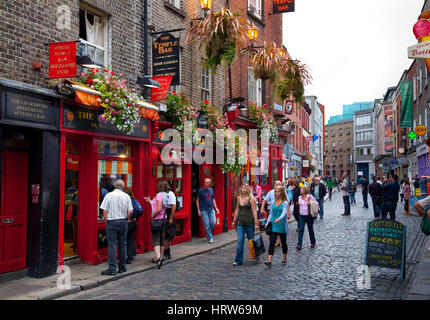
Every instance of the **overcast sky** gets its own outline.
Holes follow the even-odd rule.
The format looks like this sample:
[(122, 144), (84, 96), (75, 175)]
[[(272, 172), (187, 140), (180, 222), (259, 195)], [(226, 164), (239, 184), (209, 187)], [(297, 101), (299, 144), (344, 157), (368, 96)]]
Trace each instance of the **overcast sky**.
[(407, 56), (407, 47), (417, 43), (412, 31), (413, 26), (421, 12), (425, 0), (296, 0), (295, 13), (283, 13), (283, 41), (292, 57), (301, 61), (309, 66), (313, 80), (312, 85), (306, 87), (306, 95), (316, 95), (319, 102), (325, 105), (325, 118), (327, 123), (330, 116), (342, 114), (342, 105), (355, 102), (370, 101), (382, 97), (388, 87), (396, 86), (404, 70), (409, 68), (412, 62)]

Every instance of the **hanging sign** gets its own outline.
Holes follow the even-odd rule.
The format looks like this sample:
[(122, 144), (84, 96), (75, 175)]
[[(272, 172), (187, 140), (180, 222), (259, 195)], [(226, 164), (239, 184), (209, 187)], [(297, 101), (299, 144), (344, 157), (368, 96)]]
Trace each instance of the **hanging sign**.
[(153, 102), (163, 100), (167, 98), (167, 95), (173, 78), (172, 74), (168, 76), (156, 76), (152, 77), (152, 80), (159, 82), (161, 86), (161, 88), (151, 88), (151, 101)]
[(289, 100), (286, 100), (284, 105), (285, 113), (288, 114), (292, 114), (293, 108), (293, 101)]
[(412, 127), (412, 81), (402, 81), (401, 83), (400, 81), (401, 103), (402, 101), (401, 110), (401, 118), (400, 127), (406, 128), (411, 127)]
[(70, 41), (72, 42), (50, 43), (49, 46), (49, 78), (61, 78), (74, 77), (77, 75), (76, 60), (76, 41)]
[(295, 0), (273, 0), (273, 14), (275, 14), (287, 12), (294, 12), (295, 10)]
[(368, 222), (367, 229), (367, 236), (365, 252), (365, 259), (364, 264), (370, 266), (370, 265), (389, 268), (401, 269), (401, 276), (403, 281), (405, 274), (406, 238), (406, 226), (396, 221), (379, 219)]
[(165, 75), (163, 76), (172, 75), (173, 77), (170, 85), (180, 85), (180, 53), (179, 38), (176, 38), (168, 33), (160, 35), (153, 43), (152, 58), (152, 74), (155, 76)]
[(414, 45), (408, 48), (408, 58), (412, 59), (423, 58), (430, 58), (430, 41), (427, 41)]

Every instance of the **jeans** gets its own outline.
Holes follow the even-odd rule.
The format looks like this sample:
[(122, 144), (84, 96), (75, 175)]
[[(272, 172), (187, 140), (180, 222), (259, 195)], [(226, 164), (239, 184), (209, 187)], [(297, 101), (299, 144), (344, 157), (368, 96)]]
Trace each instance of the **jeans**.
[(398, 203), (394, 202), (387, 201), (382, 204), (381, 211), (381, 217), (382, 219), (386, 219), (388, 213), (390, 216), (390, 220), (395, 220), (395, 213), (397, 208), (397, 204)]
[(322, 218), (324, 214), (324, 198), (320, 199), (317, 199), (318, 205), (319, 203), (320, 213), (320, 217)]
[(355, 197), (355, 193), (350, 193), (349, 197), (350, 195), (350, 202), (351, 204), (356, 202)]
[(254, 226), (247, 226), (238, 224), (236, 229), (238, 238), (236, 254), (235, 262), (238, 264), (243, 264), (244, 246), (245, 233), (246, 233), (248, 240), (254, 239)]
[(206, 236), (209, 240), (213, 239), (212, 230), (214, 229), (216, 222), (216, 218), (214, 209), (210, 209), (209, 211), (203, 210), (201, 210), (201, 214), (204, 226), (206, 232)]
[(329, 199), (331, 202), (332, 194), (332, 188), (328, 188), (329, 192)]
[(363, 197), (363, 206), (366, 208), (368, 208), (368, 199), (367, 201), (368, 197), (368, 193), (366, 192), (364, 192), (362, 193)]
[(269, 246), (268, 255), (269, 255), (273, 256), (274, 254), (276, 241), (279, 235), (280, 239), (282, 247), (283, 254), (287, 254), (288, 250), (288, 247), (286, 241), (286, 233), (282, 233), (272, 232), (272, 233), (270, 236), (270, 242)]
[(120, 270), (125, 268), (126, 259), (127, 251), (127, 223), (126, 219), (122, 219), (118, 220), (108, 220), (106, 226), (106, 232), (108, 243), (108, 260), (109, 270), (116, 272), (116, 266), (117, 246), (118, 244), (119, 250), (119, 262), (118, 267)]
[(344, 208), (344, 212), (345, 210), (344, 214), (349, 215), (350, 215), (350, 200), (349, 196), (343, 196)]
[(128, 222), (127, 225), (127, 258), (130, 259), (135, 255), (136, 247), (135, 249), (135, 245), (136, 225), (137, 225), (136, 221), (132, 221), (134, 222)]
[(315, 245), (316, 241), (314, 232), (313, 227), (314, 220), (315, 219), (308, 215), (305, 216), (301, 215), (299, 217), (299, 221), (298, 226), (299, 230), (298, 241), (297, 246), (302, 246), (305, 224), (307, 224), (311, 244)]
[(375, 218), (381, 217), (380, 216), (381, 208), (381, 206), (376, 203), (378, 202), (377, 198), (373, 198), (372, 196), (372, 202), (374, 214)]

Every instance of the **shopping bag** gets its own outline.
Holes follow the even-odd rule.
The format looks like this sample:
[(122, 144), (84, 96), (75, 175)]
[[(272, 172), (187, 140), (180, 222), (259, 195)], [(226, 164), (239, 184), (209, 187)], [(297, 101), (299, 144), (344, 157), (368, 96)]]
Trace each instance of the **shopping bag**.
[(261, 231), (265, 231), (265, 226), (267, 222), (267, 219), (263, 218), (261, 219), (259, 219), (260, 232)]
[(255, 236), (253, 240), (253, 245), (255, 253), (255, 254), (257, 257), (261, 255), (265, 252), (265, 248), (263, 238), (261, 234), (256, 236)]
[(253, 239), (249, 240), (250, 258), (252, 260), (256, 260), (256, 255), (254, 247)]

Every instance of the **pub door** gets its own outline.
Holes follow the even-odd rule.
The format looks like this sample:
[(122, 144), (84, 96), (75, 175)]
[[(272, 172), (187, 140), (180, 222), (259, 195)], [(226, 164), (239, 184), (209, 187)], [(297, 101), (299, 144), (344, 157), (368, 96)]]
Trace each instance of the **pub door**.
[(200, 172), (199, 165), (198, 165), (193, 162), (191, 169), (192, 173), (191, 182), (191, 190), (192, 194), (191, 201), (191, 232), (193, 237), (197, 237), (199, 235), (200, 231), (200, 217), (198, 216), (198, 212), (196, 204), (197, 197), (198, 191), (200, 187)]
[(28, 198), (28, 155), (26, 151), (3, 150), (1, 154), (1, 170), (2, 174), (1, 189), (0, 218), (0, 273), (4, 273), (24, 269), (26, 265), (27, 204)]

